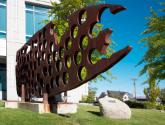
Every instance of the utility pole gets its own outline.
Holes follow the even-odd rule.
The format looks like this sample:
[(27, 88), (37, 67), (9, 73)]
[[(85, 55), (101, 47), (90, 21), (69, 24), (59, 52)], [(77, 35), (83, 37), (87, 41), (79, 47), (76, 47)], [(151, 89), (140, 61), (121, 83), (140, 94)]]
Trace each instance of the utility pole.
[(134, 87), (134, 91), (135, 101), (136, 99), (136, 81), (137, 79), (136, 78), (132, 78)]

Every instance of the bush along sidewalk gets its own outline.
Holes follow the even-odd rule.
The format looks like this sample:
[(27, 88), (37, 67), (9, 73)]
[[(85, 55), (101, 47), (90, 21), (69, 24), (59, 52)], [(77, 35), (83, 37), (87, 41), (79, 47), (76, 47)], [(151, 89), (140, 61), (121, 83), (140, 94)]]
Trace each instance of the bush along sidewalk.
[(125, 103), (131, 108), (135, 108), (144, 109), (154, 109), (161, 110), (165, 110), (165, 105), (159, 104), (156, 105), (156, 104), (149, 102), (145, 101), (147, 102), (130, 101), (126, 101)]
[(0, 107), (5, 107), (5, 103), (2, 101), (0, 101)]
[(125, 103), (131, 108), (135, 108), (144, 109), (146, 108), (144, 103), (136, 101), (126, 101)]

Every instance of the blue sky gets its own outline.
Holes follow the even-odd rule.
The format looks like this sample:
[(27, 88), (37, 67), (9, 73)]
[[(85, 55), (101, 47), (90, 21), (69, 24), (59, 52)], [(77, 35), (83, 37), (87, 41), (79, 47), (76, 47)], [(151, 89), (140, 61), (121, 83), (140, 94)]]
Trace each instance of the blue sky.
[[(142, 85), (142, 82), (146, 80), (146, 75), (139, 77), (139, 71), (142, 69), (143, 65), (139, 66), (136, 67), (137, 64), (142, 58), (147, 49), (143, 46), (145, 45), (138, 42), (143, 38), (144, 37), (146, 37), (141, 33), (146, 29), (146, 25), (147, 21), (145, 18), (150, 16), (150, 7), (152, 7), (159, 12), (158, 10), (163, 7), (159, 4), (165, 0), (104, 0), (106, 1), (106, 3), (123, 5), (127, 9), (115, 15), (110, 14), (109, 10), (104, 11), (101, 22), (104, 26), (104, 28), (112, 28), (113, 32), (111, 36), (111, 40), (115, 41), (116, 45), (115, 49), (116, 51), (123, 48), (128, 45), (132, 45), (133, 49), (127, 56), (112, 68), (109, 70), (112, 72), (113, 76), (117, 77), (116, 79), (112, 80), (112, 83), (111, 83), (107, 81), (97, 81), (97, 83), (91, 83), (90, 86), (92, 87), (96, 87), (97, 89), (97, 95), (98, 95), (103, 91), (109, 90), (126, 91), (132, 93), (133, 93), (133, 83), (132, 78), (137, 78), (136, 84), (137, 86), (137, 96), (143, 96), (143, 89), (148, 85)], [(164, 81), (159, 84), (161, 88), (165, 87)], [(110, 76), (105, 76), (108, 77)]]

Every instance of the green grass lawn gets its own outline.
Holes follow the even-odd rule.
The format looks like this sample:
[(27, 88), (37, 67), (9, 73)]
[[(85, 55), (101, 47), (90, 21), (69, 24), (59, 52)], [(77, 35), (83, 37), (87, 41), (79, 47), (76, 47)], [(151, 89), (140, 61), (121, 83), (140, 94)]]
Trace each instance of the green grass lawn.
[(165, 113), (161, 113), (160, 111), (154, 110), (134, 109), (132, 109), (132, 118), (129, 120), (114, 120), (102, 117), (99, 113), (99, 108), (94, 106), (79, 106), (78, 112), (75, 114), (71, 115), (68, 117), (61, 116), (54, 114), (51, 113), (47, 114), (40, 114), (26, 110), (20, 109), (6, 109), (1, 107), (0, 110), (0, 125), (165, 125)]

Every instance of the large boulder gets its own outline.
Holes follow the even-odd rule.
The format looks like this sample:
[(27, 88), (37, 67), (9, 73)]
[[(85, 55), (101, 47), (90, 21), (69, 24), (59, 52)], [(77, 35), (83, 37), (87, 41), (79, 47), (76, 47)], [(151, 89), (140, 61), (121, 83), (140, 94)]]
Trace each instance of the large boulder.
[(131, 115), (131, 111), (129, 107), (123, 102), (117, 99), (106, 96), (104, 97), (99, 99), (99, 101), (100, 113), (104, 116), (109, 118), (118, 119), (130, 119)]

